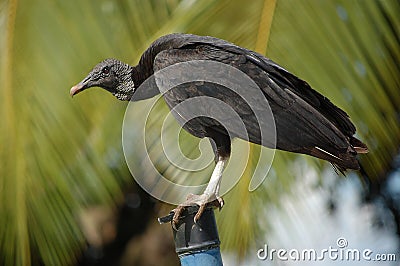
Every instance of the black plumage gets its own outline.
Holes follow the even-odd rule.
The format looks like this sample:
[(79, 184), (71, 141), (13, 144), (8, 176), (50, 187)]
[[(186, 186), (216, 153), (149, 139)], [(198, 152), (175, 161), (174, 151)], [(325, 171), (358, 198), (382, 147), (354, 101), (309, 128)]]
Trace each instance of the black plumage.
[[(91, 86), (98, 86), (103, 87), (113, 93), (122, 100), (129, 100), (140, 85), (156, 71), (176, 63), (194, 60), (213, 60), (234, 66), (250, 76), (262, 90), (270, 105), (275, 119), (277, 134), (277, 149), (307, 154), (329, 161), (342, 170), (349, 169), (359, 169), (355, 154), (367, 152), (366, 145), (354, 138), (355, 128), (346, 113), (335, 105), (328, 99), (314, 90), (305, 82), (272, 61), (257, 53), (213, 37), (184, 34), (170, 34), (157, 39), (143, 54), (138, 65), (134, 67), (129, 67), (119, 61), (112, 59), (108, 59), (100, 63), (84, 81), (90, 81), (96, 72), (101, 74), (103, 68), (116, 68), (114, 75), (120, 78), (109, 85), (98, 77), (94, 82), (83, 85), (78, 91), (75, 86), (74, 94)], [(195, 120), (196, 126), (185, 125), (185, 129), (194, 135), (200, 137), (210, 137), (225, 131), (209, 121), (202, 124)], [(182, 88), (164, 95), (169, 106), (171, 107), (188, 97), (207, 95), (207, 85), (202, 83), (198, 88), (198, 92), (182, 92)], [(234, 95), (218, 94), (218, 87), (213, 84), (208, 84), (214, 91), (211, 96), (228, 102), (227, 98)], [(259, 144), (258, 133), (249, 132), (251, 142)], [(147, 98), (154, 96), (159, 91), (145, 92)], [(240, 115), (237, 106), (244, 106), (236, 101), (233, 106)], [(124, 73), (129, 74), (127, 79), (122, 78)], [(178, 93), (185, 94), (184, 98), (177, 96)], [(222, 135), (217, 139), (223, 139)]]
[[(217, 38), (187, 34), (170, 34), (157, 39), (143, 54), (137, 66), (133, 67), (114, 59), (107, 59), (97, 65), (82, 82), (71, 89), (71, 96), (89, 87), (97, 86), (102, 87), (115, 95), (119, 100), (137, 100), (149, 98), (160, 92), (155, 88), (147, 88), (147, 91), (137, 91), (140, 85), (156, 72), (174, 64), (196, 60), (207, 60), (227, 64), (247, 74), (260, 88), (272, 111), (276, 128), (276, 149), (306, 154), (329, 161), (342, 172), (348, 169), (360, 169), (356, 157), (357, 153), (364, 153), (368, 151), (367, 146), (353, 136), (356, 130), (346, 113), (335, 105), (328, 99), (310, 87), (308, 83), (300, 79), (269, 59), (257, 53)], [(248, 134), (248, 139), (238, 133), (229, 131), (214, 119), (203, 117), (192, 119), (183, 126), (188, 132), (198, 137), (208, 137), (212, 139), (217, 157), (229, 157), (232, 137), (244, 138), (249, 141), (257, 144), (261, 144), (259, 125), (246, 102), (232, 91), (224, 89), (221, 85), (205, 82), (193, 82), (180, 85), (164, 94), (165, 101), (170, 108), (187, 99), (198, 96), (208, 96), (221, 100), (233, 108), (243, 120)]]

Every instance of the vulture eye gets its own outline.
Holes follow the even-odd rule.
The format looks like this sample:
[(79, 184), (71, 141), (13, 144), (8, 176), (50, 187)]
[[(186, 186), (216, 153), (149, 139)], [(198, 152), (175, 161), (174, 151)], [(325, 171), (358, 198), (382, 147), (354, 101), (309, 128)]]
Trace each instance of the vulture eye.
[(105, 74), (109, 74), (110, 68), (107, 66), (106, 66), (102, 69), (102, 73)]

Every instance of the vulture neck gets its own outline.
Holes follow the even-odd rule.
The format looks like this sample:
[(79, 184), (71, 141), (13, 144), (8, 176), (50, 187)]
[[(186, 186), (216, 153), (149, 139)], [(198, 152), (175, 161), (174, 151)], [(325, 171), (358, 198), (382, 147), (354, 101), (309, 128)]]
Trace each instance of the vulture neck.
[(155, 82), (154, 78), (152, 76), (154, 72), (153, 70), (152, 63), (147, 63), (142, 61), (143, 56), (138, 65), (132, 68), (132, 78), (134, 83), (135, 91), (130, 101), (138, 101), (142, 100), (149, 99), (160, 93), (160, 92)]
[[(173, 43), (169, 42), (172, 40), (157, 40), (143, 53), (139, 62), (137, 66), (133, 67), (132, 76), (135, 86), (136, 90), (131, 100), (132, 101), (136, 101), (143, 100), (151, 98), (160, 93), (160, 92), (155, 82), (154, 78), (151, 78), (154, 73), (153, 65), (155, 58), (159, 52), (172, 47)], [(143, 84), (145, 86), (140, 86)]]

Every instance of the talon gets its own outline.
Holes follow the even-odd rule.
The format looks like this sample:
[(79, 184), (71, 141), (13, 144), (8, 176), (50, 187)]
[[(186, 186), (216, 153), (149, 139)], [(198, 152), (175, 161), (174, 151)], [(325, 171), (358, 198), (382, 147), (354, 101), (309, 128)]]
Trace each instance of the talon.
[(194, 217), (194, 223), (198, 223), (197, 222), (200, 218), (204, 211), (206, 207), (206, 204), (201, 204), (203, 205), (200, 205), (199, 209)]
[(181, 214), (184, 209), (184, 206), (179, 206), (172, 211), (174, 211), (174, 215), (172, 219), (172, 225), (174, 230), (177, 230), (176, 225), (178, 224), (179, 220)]
[(219, 205), (219, 210), (221, 210), (224, 205), (224, 201), (223, 198), (219, 197), (217, 198)]

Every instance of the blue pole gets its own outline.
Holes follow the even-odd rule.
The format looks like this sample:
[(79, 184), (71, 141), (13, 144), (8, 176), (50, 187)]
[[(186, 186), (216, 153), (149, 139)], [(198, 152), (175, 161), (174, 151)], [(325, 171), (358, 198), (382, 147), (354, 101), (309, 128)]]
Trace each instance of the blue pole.
[[(195, 224), (193, 219), (199, 207), (197, 206), (188, 206), (183, 212), (176, 227), (177, 228), (172, 227), (176, 250), (182, 266), (200, 266), (204, 265), (217, 266), (223, 265), (220, 250), (220, 242), (213, 209), (211, 207), (207, 207), (198, 221)], [(164, 223), (171, 222), (174, 213), (172, 210), (169, 215), (158, 219), (160, 223)]]

